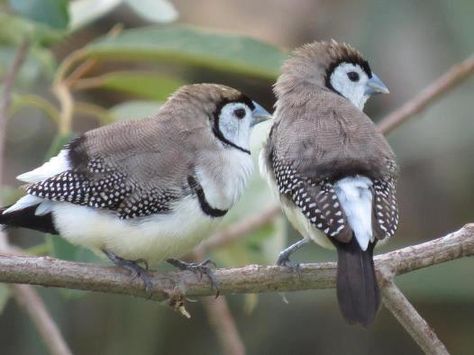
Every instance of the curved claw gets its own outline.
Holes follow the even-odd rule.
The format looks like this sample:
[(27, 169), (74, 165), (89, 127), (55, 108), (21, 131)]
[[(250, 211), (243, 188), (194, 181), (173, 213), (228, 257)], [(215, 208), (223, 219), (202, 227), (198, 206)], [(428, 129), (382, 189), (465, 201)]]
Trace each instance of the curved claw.
[(292, 271), (297, 272), (300, 277), (301, 277), (301, 265), (302, 264), (293, 262), (289, 259), (289, 255), (288, 255), (284, 253), (280, 253), (279, 257), (277, 260), (276, 265), (288, 268)]
[[(116, 255), (108, 250), (103, 250), (106, 256), (116, 265), (130, 272), (133, 281), (137, 278), (139, 278), (143, 281), (146, 293), (149, 299), (153, 296), (153, 284), (152, 279), (148, 273), (149, 268), (147, 261), (143, 259), (133, 260), (128, 260)], [(144, 264), (145, 267), (140, 266), (140, 263)]]
[(293, 263), (290, 259), (288, 254), (284, 252), (281, 252), (277, 260), (276, 265), (286, 267), (293, 267), (298, 264)]
[(293, 253), (302, 247), (309, 242), (309, 239), (303, 238), (297, 242), (292, 245), (291, 245), (280, 253), (277, 261), (277, 265), (287, 267), (294, 271), (298, 272), (299, 276), (301, 276), (301, 273), (300, 264), (291, 262), (289, 258), (292, 253)]
[(216, 264), (212, 260), (208, 259), (198, 263), (196, 262), (186, 262), (173, 258), (169, 258), (171, 259), (167, 259), (167, 262), (181, 270), (186, 270), (191, 271), (199, 275), (200, 280), (204, 274), (209, 278), (211, 284), (211, 288), (216, 291), (216, 298), (220, 295), (219, 287), (219, 283), (215, 275), (210, 266), (215, 268)]

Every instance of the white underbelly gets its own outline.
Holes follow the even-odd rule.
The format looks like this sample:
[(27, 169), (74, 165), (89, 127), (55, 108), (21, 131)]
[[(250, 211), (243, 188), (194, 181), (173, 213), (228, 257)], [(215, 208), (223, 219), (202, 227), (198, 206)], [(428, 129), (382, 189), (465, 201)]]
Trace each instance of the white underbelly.
[(191, 197), (187, 197), (176, 205), (172, 212), (136, 219), (121, 220), (113, 213), (67, 203), (55, 203), (52, 207), (55, 225), (60, 235), (70, 242), (90, 249), (97, 252), (106, 249), (123, 258), (132, 260), (142, 258), (153, 264), (170, 257), (179, 257), (191, 251), (199, 242), (207, 237), (222, 218), (210, 218), (201, 211), (198, 201)]

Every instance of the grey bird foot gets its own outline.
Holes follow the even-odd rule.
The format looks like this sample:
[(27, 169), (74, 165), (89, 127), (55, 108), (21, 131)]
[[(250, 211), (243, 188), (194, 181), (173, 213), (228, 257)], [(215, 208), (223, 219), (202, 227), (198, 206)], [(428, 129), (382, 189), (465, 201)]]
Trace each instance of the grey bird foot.
[(212, 289), (216, 291), (215, 297), (217, 298), (220, 292), (219, 289), (219, 283), (211, 267), (215, 268), (216, 264), (212, 260), (208, 259), (198, 263), (196, 262), (185, 262), (181, 260), (171, 258), (166, 260), (167, 262), (181, 270), (186, 270), (191, 271), (199, 275), (200, 279), (204, 274), (209, 278), (211, 285)]
[(281, 253), (280, 253), (276, 263), (276, 265), (286, 267), (299, 272), (300, 270), (300, 263), (296, 263), (291, 261), (289, 257), (290, 255), (287, 254), (283, 252)]
[[(132, 260), (128, 260), (121, 257), (107, 250), (103, 250), (104, 254), (117, 266), (129, 271), (133, 280), (139, 278), (143, 281), (146, 292), (149, 298), (151, 298), (153, 289), (153, 283), (151, 278), (148, 272), (149, 266), (146, 260), (142, 259)], [(144, 264), (143, 268), (140, 264)]]

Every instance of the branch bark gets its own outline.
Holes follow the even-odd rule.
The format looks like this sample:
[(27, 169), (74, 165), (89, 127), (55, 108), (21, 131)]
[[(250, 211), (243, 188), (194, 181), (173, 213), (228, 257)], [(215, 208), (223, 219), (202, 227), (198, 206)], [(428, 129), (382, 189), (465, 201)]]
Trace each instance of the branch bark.
[(216, 334), (221, 345), (223, 354), (228, 355), (245, 355), (245, 348), (238, 331), (233, 317), (230, 311), (227, 303), (225, 297), (214, 298), (216, 297), (205, 297), (203, 300), (203, 304), (205, 311), (206, 311), (210, 326), (214, 329), (215, 334)]
[(382, 294), (383, 303), (407, 331), (426, 354), (441, 355), (449, 355), (449, 353), (444, 345), (439, 339), (432, 328), (428, 324), (420, 315), (396, 285), (392, 281), (388, 281), (381, 290)]
[(429, 85), (413, 98), (392, 113), (387, 116), (379, 122), (378, 126), (381, 132), (385, 134), (389, 133), (414, 116), (427, 108), (427, 106), (435, 102), (440, 96), (448, 93), (449, 91), (462, 82), (474, 73), (474, 55), (464, 61), (453, 66), (444, 74)]
[(72, 355), (72, 352), (64, 341), (60, 332), (57, 326), (50, 316), (42, 300), (32, 287), (25, 285), (12, 285), (11, 289), (12, 289), (15, 299), (20, 307), (24, 309), (31, 319), (48, 349), (50, 354), (57, 355)]
[[(144, 298), (148, 298), (140, 279), (131, 280), (127, 272), (118, 268), (93, 264), (70, 262), (47, 257), (0, 255), (0, 282), (30, 284), (51, 287), (60, 287), (73, 289), (130, 295)], [(302, 264), (299, 274), (284, 267), (274, 266), (250, 265), (239, 268), (216, 269), (215, 274), (219, 281), (221, 294), (280, 292), (296, 291), (300, 290), (333, 288), (335, 286), (336, 264), (332, 262), (325, 263)], [(457, 231), (439, 239), (401, 249), (377, 256), (375, 260), (377, 270), (386, 273), (397, 275), (466, 256), (474, 256), (474, 224), (469, 224)], [(153, 288), (152, 299), (162, 300), (178, 293), (190, 297), (214, 295), (214, 291), (207, 279), (188, 271), (178, 271), (176, 272), (152, 272)]]
[[(225, 296), (218, 297), (211, 296), (203, 298), (202, 303), (208, 319), (209, 324), (216, 335), (221, 347), (223, 355), (245, 355), (246, 351), (234, 318), (229, 308), (227, 300)], [(195, 261), (203, 260), (205, 256), (204, 249), (202, 249), (202, 253), (198, 250), (194, 252), (193, 257)]]

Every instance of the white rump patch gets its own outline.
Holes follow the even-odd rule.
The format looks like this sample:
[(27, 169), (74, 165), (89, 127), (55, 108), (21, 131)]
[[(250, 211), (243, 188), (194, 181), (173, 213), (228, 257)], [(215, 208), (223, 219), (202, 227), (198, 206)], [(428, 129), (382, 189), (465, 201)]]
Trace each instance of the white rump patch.
[(369, 178), (362, 176), (356, 176), (354, 177), (346, 177), (336, 182), (334, 186), (336, 194), (347, 217), (349, 224), (354, 232), (356, 239), (362, 250), (367, 250), (369, 242), (374, 240), (372, 230), (372, 194), (371, 190), (372, 182)]
[(69, 149), (63, 149), (55, 156), (41, 166), (31, 171), (22, 174), (16, 177), (18, 180), (29, 183), (35, 183), (39, 182), (63, 172), (70, 169), (70, 165), (68, 157)]

